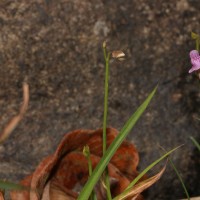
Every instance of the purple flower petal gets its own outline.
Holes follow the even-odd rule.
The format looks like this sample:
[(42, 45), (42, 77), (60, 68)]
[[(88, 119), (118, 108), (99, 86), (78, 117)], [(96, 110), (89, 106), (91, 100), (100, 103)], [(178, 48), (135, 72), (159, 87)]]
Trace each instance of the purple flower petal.
[(196, 50), (192, 50), (190, 53), (190, 55), (192, 67), (189, 71), (189, 73), (193, 73), (191, 72), (196, 71), (200, 69), (200, 56), (198, 51)]
[(193, 66), (192, 67), (189, 71), (189, 73), (193, 73), (191, 72), (196, 71), (200, 69), (200, 66), (197, 67)]
[(199, 56), (199, 52), (197, 50), (193, 50), (191, 51), (190, 52), (190, 58), (193, 59)]

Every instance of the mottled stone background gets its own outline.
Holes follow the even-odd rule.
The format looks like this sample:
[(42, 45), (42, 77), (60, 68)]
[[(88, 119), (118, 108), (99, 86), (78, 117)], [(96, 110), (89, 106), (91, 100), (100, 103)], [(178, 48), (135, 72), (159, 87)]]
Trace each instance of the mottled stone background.
[[(168, 150), (181, 144), (186, 144), (172, 155), (172, 159), (179, 170), (191, 195), (196, 196), (200, 195), (200, 166), (199, 153), (188, 137), (193, 136), (199, 141), (200, 122), (196, 118), (200, 116), (200, 85), (196, 77), (187, 73), (191, 65), (188, 56), (189, 51), (195, 47), (195, 43), (190, 37), (191, 30), (200, 34), (200, 5), (198, 0), (114, 0), (30, 0), (0, 0), (0, 124), (1, 130), (11, 117), (17, 113), (22, 100), (22, 84), (26, 77), (30, 86), (30, 104), (25, 117), (7, 141), (0, 148), (0, 178), (14, 181), (18, 181), (33, 170), (44, 157), (53, 152), (63, 135), (71, 130), (83, 128), (88, 129), (95, 129), (102, 127), (104, 66), (102, 50), (102, 41), (107, 40), (110, 50), (122, 49), (126, 55), (126, 60), (122, 62), (112, 61), (110, 72), (109, 125), (120, 130), (125, 122), (159, 81), (159, 89), (148, 109), (128, 136), (136, 145), (140, 154), (140, 163), (139, 170), (143, 169), (162, 154), (159, 144)], [(162, 179), (145, 194), (147, 200), (169, 200), (184, 198), (185, 194), (178, 179), (169, 165)], [(161, 165), (150, 173), (156, 173)]]

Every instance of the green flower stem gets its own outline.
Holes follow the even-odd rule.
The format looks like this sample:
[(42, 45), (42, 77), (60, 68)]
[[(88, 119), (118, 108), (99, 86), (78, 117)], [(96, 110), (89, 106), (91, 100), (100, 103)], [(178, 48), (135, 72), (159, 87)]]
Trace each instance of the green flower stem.
[(196, 40), (196, 49), (199, 53), (199, 36)]
[[(108, 105), (108, 100), (109, 82), (109, 67), (110, 53), (107, 53), (106, 48), (106, 43), (104, 43), (103, 46), (104, 57), (105, 63), (105, 75), (104, 92), (105, 92), (104, 97), (104, 107), (103, 124), (103, 155), (105, 155), (106, 149), (107, 138), (106, 133), (107, 123)], [(113, 199), (112, 198), (110, 190), (110, 184), (109, 179), (108, 170), (106, 167), (104, 174), (104, 182), (106, 186), (107, 199), (109, 200)]]
[(90, 157), (90, 152), (89, 147), (87, 144), (85, 147), (84, 145), (83, 152), (83, 153), (86, 158), (88, 162), (88, 164), (89, 176), (91, 176), (92, 172), (92, 163)]
[(106, 187), (106, 192), (107, 198), (108, 200), (112, 200), (112, 197), (110, 189), (110, 183), (108, 171), (108, 168), (106, 168), (104, 173), (105, 175), (105, 179), (104, 179)]
[[(89, 178), (92, 174), (92, 163), (90, 157), (90, 153), (89, 146), (85, 146), (83, 149), (83, 153), (87, 160), (88, 164)], [(97, 200), (97, 198), (94, 190), (93, 190), (89, 198), (89, 200)]]
[(106, 49), (107, 48), (103, 46), (104, 55), (105, 63), (105, 75), (104, 92), (105, 92), (104, 97), (104, 107), (103, 124), (103, 155), (105, 154), (106, 150), (106, 132), (107, 122), (108, 106), (108, 98), (109, 82), (109, 65), (110, 53), (107, 54)]
[(200, 35), (197, 34), (193, 32), (191, 32), (191, 38), (195, 40), (196, 46), (196, 50), (199, 52), (200, 39)]

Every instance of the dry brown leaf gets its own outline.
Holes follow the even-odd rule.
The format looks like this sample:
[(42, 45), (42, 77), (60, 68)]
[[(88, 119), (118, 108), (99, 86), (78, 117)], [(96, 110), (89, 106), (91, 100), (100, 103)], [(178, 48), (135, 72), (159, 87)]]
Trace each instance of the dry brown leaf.
[(61, 188), (60, 186), (58, 187), (53, 183), (51, 183), (50, 188), (50, 200), (76, 200), (78, 196), (78, 195), (71, 191), (66, 188)]
[(4, 192), (0, 190), (0, 200), (4, 200)]
[[(24, 179), (21, 183), (23, 185), (28, 186), (33, 189), (30, 191), (16, 191), (11, 192), (11, 200), (39, 200), (43, 198), (43, 200), (55, 199), (66, 200), (73, 200), (77, 199), (78, 193), (86, 182), (89, 176), (88, 169), (88, 162), (82, 152), (84, 146), (88, 145), (90, 149), (92, 167), (95, 168), (102, 156), (102, 128), (97, 130), (77, 130), (70, 133), (67, 133), (59, 145), (54, 154), (50, 155), (41, 162), (32, 175)], [(113, 196), (117, 196), (129, 185), (130, 181), (138, 175), (137, 168), (139, 160), (138, 153), (134, 145), (127, 141), (124, 141), (114, 155), (108, 166), (109, 175), (111, 179), (116, 180), (111, 183), (111, 191)], [(118, 134), (118, 130), (111, 128), (107, 128), (107, 146), (109, 146)], [(104, 191), (101, 193), (102, 185), (98, 183), (98, 187), (94, 187), (99, 200), (104, 200)], [(50, 192), (47, 186), (50, 181)]]

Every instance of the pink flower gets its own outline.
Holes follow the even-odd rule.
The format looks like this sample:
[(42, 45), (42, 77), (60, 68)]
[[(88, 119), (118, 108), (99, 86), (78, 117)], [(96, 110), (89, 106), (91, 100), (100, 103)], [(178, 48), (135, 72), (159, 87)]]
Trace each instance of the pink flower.
[(193, 50), (191, 51), (190, 52), (190, 56), (192, 67), (189, 71), (189, 73), (193, 73), (191, 72), (196, 71), (200, 69), (200, 56), (198, 51), (197, 50)]

